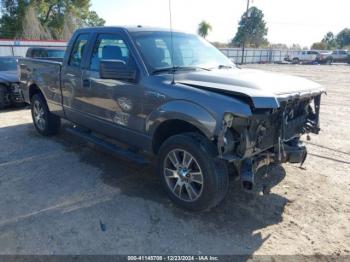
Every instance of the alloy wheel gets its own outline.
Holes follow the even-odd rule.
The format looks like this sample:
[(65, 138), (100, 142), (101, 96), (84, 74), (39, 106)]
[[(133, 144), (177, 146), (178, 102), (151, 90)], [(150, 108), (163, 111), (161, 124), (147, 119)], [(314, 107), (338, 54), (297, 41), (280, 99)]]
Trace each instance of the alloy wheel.
[(33, 114), (35, 123), (38, 128), (43, 131), (44, 129), (45, 131), (46, 123), (45, 116), (45, 112), (43, 107), (40, 102), (36, 100), (34, 103), (33, 108)]
[(169, 188), (176, 197), (184, 201), (189, 202), (193, 202), (197, 200), (201, 195), (203, 190), (204, 180), (203, 174), (200, 166), (194, 156), (185, 150), (181, 149), (174, 149), (169, 153), (165, 159), (164, 164), (164, 177)]

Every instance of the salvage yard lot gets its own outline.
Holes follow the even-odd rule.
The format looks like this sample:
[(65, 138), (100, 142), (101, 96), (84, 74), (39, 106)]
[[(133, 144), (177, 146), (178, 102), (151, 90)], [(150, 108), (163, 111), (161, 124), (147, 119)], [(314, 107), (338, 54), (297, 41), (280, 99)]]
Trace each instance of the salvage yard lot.
[(244, 194), (236, 181), (231, 182), (228, 197), (219, 207), (204, 213), (191, 213), (174, 206), (167, 198), (153, 172), (153, 168), (137, 166), (131, 162), (126, 162), (87, 146), (63, 130), (59, 136), (49, 139), (39, 136), (31, 125), (30, 110), (10, 110), (0, 113), (0, 254), (214, 254), (266, 254), (270, 255), (303, 254), (350, 255), (350, 66), (344, 65), (322, 66), (276, 65), (250, 65), (245, 67), (286, 73), (308, 78), (326, 86), (329, 96), (323, 97), (321, 115), (322, 133), (318, 136), (311, 136), (312, 140), (308, 142), (309, 156), (303, 169), (291, 164), (272, 167), (270, 175), (274, 186), (268, 196)]

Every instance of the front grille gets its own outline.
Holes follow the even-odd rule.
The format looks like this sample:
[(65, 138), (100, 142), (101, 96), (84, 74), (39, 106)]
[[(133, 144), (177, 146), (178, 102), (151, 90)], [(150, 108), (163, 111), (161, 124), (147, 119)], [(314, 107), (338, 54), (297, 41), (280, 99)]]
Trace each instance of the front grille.
[(252, 124), (249, 129), (249, 133), (251, 137), (255, 143), (255, 147), (259, 150), (265, 150), (272, 147), (278, 143), (280, 139), (287, 141), (293, 138), (302, 134), (305, 125), (307, 121), (308, 114), (306, 109), (309, 104), (309, 100), (298, 100), (288, 103), (286, 103), (281, 105), (279, 109), (268, 115), (264, 118), (260, 116), (256, 118), (256, 120), (251, 122)]
[(296, 136), (297, 135), (301, 134), (306, 123), (307, 118), (306, 115), (302, 115), (291, 120), (284, 124), (283, 128), (283, 132), (282, 136), (283, 140), (289, 140)]

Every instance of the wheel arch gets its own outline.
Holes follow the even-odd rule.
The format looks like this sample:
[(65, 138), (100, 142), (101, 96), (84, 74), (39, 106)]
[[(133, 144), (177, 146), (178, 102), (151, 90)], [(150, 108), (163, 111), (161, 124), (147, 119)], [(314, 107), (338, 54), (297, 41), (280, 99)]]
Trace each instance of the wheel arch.
[(187, 101), (174, 101), (163, 106), (151, 114), (147, 121), (146, 131), (149, 133), (152, 138), (152, 149), (154, 153), (157, 153), (160, 147), (165, 140), (174, 135), (190, 132), (197, 132), (212, 141), (215, 136), (215, 132), (217, 124), (215, 117), (206, 110), (200, 106)]
[(28, 97), (30, 102), (32, 99), (32, 98), (35, 94), (39, 94), (43, 95), (43, 96), (45, 99), (46, 101), (46, 99), (43, 92), (42, 91), (39, 87), (39, 86), (34, 83), (32, 83), (29, 85), (28, 92), (29, 96)]

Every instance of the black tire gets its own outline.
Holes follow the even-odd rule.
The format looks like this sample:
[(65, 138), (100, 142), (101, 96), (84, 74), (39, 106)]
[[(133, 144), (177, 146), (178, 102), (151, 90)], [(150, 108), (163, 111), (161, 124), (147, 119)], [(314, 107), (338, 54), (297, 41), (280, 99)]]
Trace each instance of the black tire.
[[(224, 199), (227, 194), (229, 183), (229, 178), (227, 166), (222, 160), (217, 159), (217, 151), (212, 143), (208, 139), (197, 133), (187, 133), (170, 137), (161, 147), (158, 155), (157, 168), (157, 174), (161, 180), (162, 184), (170, 199), (180, 206), (192, 211), (201, 211), (208, 210), (216, 206)], [(182, 199), (174, 193), (174, 191), (169, 184), (169, 180), (166, 176), (166, 166), (169, 161), (169, 155), (176, 150), (184, 150), (190, 154), (194, 158), (193, 162), (199, 166), (202, 176), (201, 192), (198, 196), (198, 198), (192, 201)], [(181, 193), (184, 187), (188, 195), (190, 195), (186, 186), (179, 189)], [(175, 177), (176, 185), (180, 179)], [(195, 181), (189, 183), (194, 186)], [(176, 176), (180, 177), (179, 172)]]
[[(36, 94), (32, 97), (31, 104), (31, 110), (33, 122), (37, 132), (44, 136), (51, 136), (55, 135), (59, 132), (61, 123), (61, 118), (55, 115), (54, 115), (50, 112), (46, 102), (45, 99), (42, 94)], [(40, 118), (45, 121), (40, 121), (40, 124), (36, 119), (35, 107), (39, 105), (42, 109), (42, 113)]]
[(4, 109), (7, 104), (6, 103), (6, 94), (7, 90), (6, 86), (0, 84), (0, 110)]
[(295, 64), (300, 64), (300, 60), (297, 58), (293, 58), (292, 63)]
[(328, 65), (332, 65), (333, 63), (333, 58), (328, 58), (326, 61), (327, 66)]

